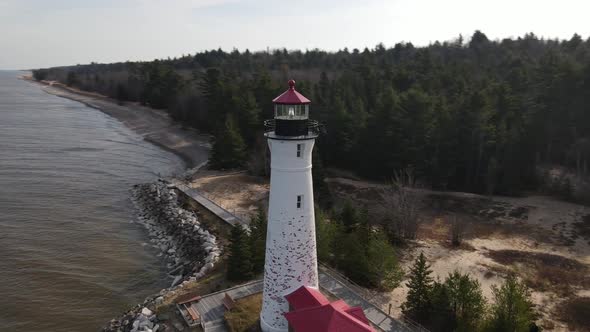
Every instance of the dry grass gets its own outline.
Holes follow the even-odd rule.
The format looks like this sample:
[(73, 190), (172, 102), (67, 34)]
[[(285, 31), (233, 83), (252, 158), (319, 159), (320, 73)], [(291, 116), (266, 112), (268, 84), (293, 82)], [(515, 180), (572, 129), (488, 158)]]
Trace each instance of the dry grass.
[(586, 287), (590, 286), (590, 280), (588, 268), (587, 266), (576, 260), (557, 255), (547, 253), (512, 250), (498, 250), (485, 253), (486, 256), (503, 265), (521, 265), (527, 267), (522, 271), (525, 275), (525, 279), (528, 285), (533, 288), (541, 291), (550, 290), (558, 291), (563, 294), (571, 294), (572, 287), (579, 286)]
[(572, 330), (579, 331), (590, 331), (590, 297), (577, 297), (568, 300), (564, 302), (561, 306), (560, 313), (561, 318), (568, 323), (568, 327)]
[(258, 293), (238, 300), (236, 302), (236, 307), (231, 310), (226, 312), (225, 315), (226, 322), (231, 332), (256, 332), (260, 331), (259, 316), (262, 305), (262, 293)]
[(574, 223), (574, 227), (579, 235), (583, 237), (588, 240), (590, 240), (590, 215), (587, 215), (582, 218), (582, 221)]

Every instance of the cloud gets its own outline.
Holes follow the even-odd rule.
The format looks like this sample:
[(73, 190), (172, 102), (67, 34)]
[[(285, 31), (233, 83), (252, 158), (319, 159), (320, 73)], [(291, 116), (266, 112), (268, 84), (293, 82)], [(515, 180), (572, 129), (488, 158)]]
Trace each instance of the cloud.
[(162, 7), (178, 9), (196, 9), (222, 5), (230, 3), (236, 3), (241, 1), (239, 0), (132, 0), (141, 6), (150, 8), (151, 7), (162, 8)]

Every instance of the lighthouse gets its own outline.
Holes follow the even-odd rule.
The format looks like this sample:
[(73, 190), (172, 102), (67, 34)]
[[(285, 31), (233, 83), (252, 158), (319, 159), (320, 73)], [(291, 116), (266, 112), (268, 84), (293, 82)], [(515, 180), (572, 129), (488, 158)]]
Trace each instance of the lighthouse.
[(274, 108), (274, 119), (265, 121), (267, 140), (271, 155), (271, 173), (264, 275), (263, 302), (261, 314), (261, 327), (264, 332), (288, 332), (288, 324), (283, 313), (289, 312), (289, 305), (285, 297), (302, 286), (306, 286), (314, 289), (318, 288), (317, 258), (312, 175), (312, 150), (319, 132), (317, 121), (309, 120), (309, 106), (311, 101), (295, 90), (295, 80), (289, 80), (289, 89), (273, 100)]

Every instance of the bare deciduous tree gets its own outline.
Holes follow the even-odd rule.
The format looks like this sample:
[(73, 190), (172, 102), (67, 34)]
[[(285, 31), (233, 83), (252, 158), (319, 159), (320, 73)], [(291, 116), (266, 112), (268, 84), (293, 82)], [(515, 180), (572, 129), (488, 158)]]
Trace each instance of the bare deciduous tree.
[(464, 235), (465, 231), (465, 222), (456, 216), (452, 216), (451, 218), (450, 216), (450, 226), (449, 231), (452, 245), (455, 246), (460, 246), (463, 240)]
[(409, 168), (405, 170), (395, 173), (390, 186), (383, 191), (381, 204), (385, 221), (385, 227), (391, 240), (398, 241), (402, 241), (406, 239), (415, 239), (419, 223), (418, 207), (419, 203), (418, 198), (414, 190), (415, 180), (412, 172)]

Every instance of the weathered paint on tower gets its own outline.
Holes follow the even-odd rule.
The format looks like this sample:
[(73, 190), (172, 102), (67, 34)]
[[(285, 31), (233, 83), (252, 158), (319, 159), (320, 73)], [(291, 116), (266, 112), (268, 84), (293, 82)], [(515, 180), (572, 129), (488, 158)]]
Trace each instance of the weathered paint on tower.
[(317, 258), (312, 177), (312, 151), (317, 133), (317, 122), (308, 119), (309, 105), (310, 101), (295, 90), (295, 81), (289, 81), (290, 89), (275, 99), (275, 119), (267, 122), (269, 129), (266, 135), (271, 153), (271, 176), (264, 280), (263, 303), (261, 315), (261, 327), (264, 332), (288, 332), (288, 324), (283, 314), (289, 311), (289, 306), (285, 296), (302, 286), (318, 288)]

